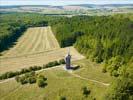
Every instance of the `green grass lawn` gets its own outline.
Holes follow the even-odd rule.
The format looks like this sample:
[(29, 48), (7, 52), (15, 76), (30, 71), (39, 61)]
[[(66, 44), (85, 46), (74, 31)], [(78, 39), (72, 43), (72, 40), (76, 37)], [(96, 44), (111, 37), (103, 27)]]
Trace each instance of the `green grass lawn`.
[(83, 60), (73, 62), (73, 64), (81, 65), (80, 66), (81, 68), (80, 69), (75, 71), (75, 73), (79, 75), (84, 77), (93, 79), (99, 81), (106, 83), (111, 83), (112, 79), (112, 77), (108, 74), (110, 73), (104, 73), (102, 72), (103, 64), (96, 64), (95, 62), (91, 62), (91, 61), (87, 59), (83, 59)]
[[(41, 74), (45, 75), (46, 78), (47, 76), (47, 81), (46, 81), (48, 85), (44, 88), (39, 88), (36, 84), (28, 85), (30, 84), (22, 85), (21, 85), (14, 80), (3, 83), (0, 84), (0, 100), (62, 100), (59, 98), (64, 97), (66, 97), (66, 100), (94, 100), (92, 99), (96, 98), (96, 100), (102, 100), (102, 97), (106, 91), (107, 87), (108, 86), (106, 86), (96, 83), (81, 79), (73, 76), (62, 68), (57, 68), (55, 69), (49, 70), (40, 72), (39, 74)], [(112, 79), (110, 78), (108, 74), (105, 74), (101, 73), (101, 67), (92, 63), (87, 60), (82, 60), (74, 62), (74, 64), (78, 64), (82, 65), (81, 68), (73, 72), (87, 78), (89, 78), (96, 79), (96, 80), (108, 83), (110, 83)], [(89, 97), (84, 97), (82, 93), (82, 88), (85, 86), (91, 90), (90, 95), (87, 96)]]

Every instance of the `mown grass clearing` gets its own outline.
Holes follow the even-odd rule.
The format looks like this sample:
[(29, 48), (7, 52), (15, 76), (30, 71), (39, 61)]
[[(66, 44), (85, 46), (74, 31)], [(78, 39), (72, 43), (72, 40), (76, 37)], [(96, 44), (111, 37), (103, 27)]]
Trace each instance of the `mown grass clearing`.
[(93, 62), (91, 62), (91, 61), (87, 59), (85, 59), (78, 61), (74, 61), (73, 64), (77, 64), (81, 66), (82, 67), (78, 70), (74, 72), (74, 73), (86, 78), (90, 78), (98, 81), (101, 81), (108, 84), (109, 83), (112, 81), (112, 77), (108, 74), (110, 73), (103, 73), (102, 71), (103, 65), (101, 64), (97, 64)]
[[(30, 84), (22, 85), (21, 85), (14, 80), (9, 81), (5, 83), (0, 83), (0, 92), (1, 100), (41, 100), (60, 100), (61, 97), (66, 97), (67, 100), (91, 100), (95, 98), (97, 99), (95, 100), (102, 100), (102, 97), (106, 91), (106, 89), (109, 87), (98, 83), (92, 82), (88, 80), (81, 79), (72, 75), (72, 74), (63, 69), (63, 66), (61, 67), (54, 68), (50, 70), (45, 70), (38, 73), (44, 75), (47, 79), (47, 81), (48, 85), (44, 88), (39, 88), (36, 84), (28, 85)], [(112, 79), (109, 77), (107, 73), (104, 74), (102, 73), (100, 69), (101, 67), (99, 66), (98, 65), (99, 69), (96, 69), (97, 74), (87, 73), (86, 73), (84, 69), (86, 69), (92, 66), (90, 66), (87, 64), (91, 63), (86, 60), (81, 60), (73, 63), (83, 64), (82, 63), (82, 62), (86, 62), (81, 68), (73, 72), (75, 74), (79, 75), (83, 77), (88, 77), (92, 79), (98, 79), (98, 81), (110, 83)], [(82, 92), (82, 88), (85, 86), (92, 91), (90, 93), (87, 98), (85, 97), (84, 96)], [(88, 75), (84, 76), (82, 75), (83, 74), (80, 74), (84, 72)], [(91, 69), (90, 71), (95, 72), (95, 69)], [(98, 77), (102, 76), (103, 75), (104, 79)], [(93, 66), (94, 68), (95, 67), (97, 66)]]

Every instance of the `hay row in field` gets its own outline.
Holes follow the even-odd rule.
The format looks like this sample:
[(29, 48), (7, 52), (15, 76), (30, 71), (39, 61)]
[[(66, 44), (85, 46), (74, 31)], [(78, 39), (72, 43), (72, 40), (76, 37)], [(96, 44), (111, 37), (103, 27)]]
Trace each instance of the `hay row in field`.
[(4, 53), (4, 57), (15, 56), (27, 54), (31, 54), (33, 53), (40, 52), (53, 49), (60, 48), (58, 43), (51, 30), (51, 27), (37, 27), (33, 28), (29, 28), (25, 33), (18, 41), (15, 46), (6, 52)]

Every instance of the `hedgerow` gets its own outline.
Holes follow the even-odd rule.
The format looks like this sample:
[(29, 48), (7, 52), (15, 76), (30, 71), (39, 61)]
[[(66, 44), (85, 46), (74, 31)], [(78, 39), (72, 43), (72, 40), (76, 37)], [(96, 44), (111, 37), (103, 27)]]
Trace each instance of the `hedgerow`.
[[(42, 66), (32, 66), (28, 68), (24, 68), (19, 71), (12, 72), (12, 71), (4, 73), (0, 75), (0, 80), (11, 78), (22, 74), (29, 73), (30, 72), (39, 70), (47, 68), (52, 67), (63, 64), (65, 64), (65, 63), (64, 59), (60, 59), (62, 60), (50, 62), (46, 64), (45, 64)], [(26, 83), (25, 81), (24, 83)]]

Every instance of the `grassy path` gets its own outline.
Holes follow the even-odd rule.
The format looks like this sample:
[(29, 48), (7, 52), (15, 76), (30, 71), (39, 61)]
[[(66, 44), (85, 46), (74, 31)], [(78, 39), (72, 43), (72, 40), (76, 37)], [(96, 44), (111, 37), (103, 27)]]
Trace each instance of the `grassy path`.
[(90, 81), (96, 83), (98, 83), (105, 86), (109, 86), (110, 84), (99, 81), (88, 78), (83, 77), (77, 74), (72, 73), (68, 72), (75, 77), (85, 80)]

